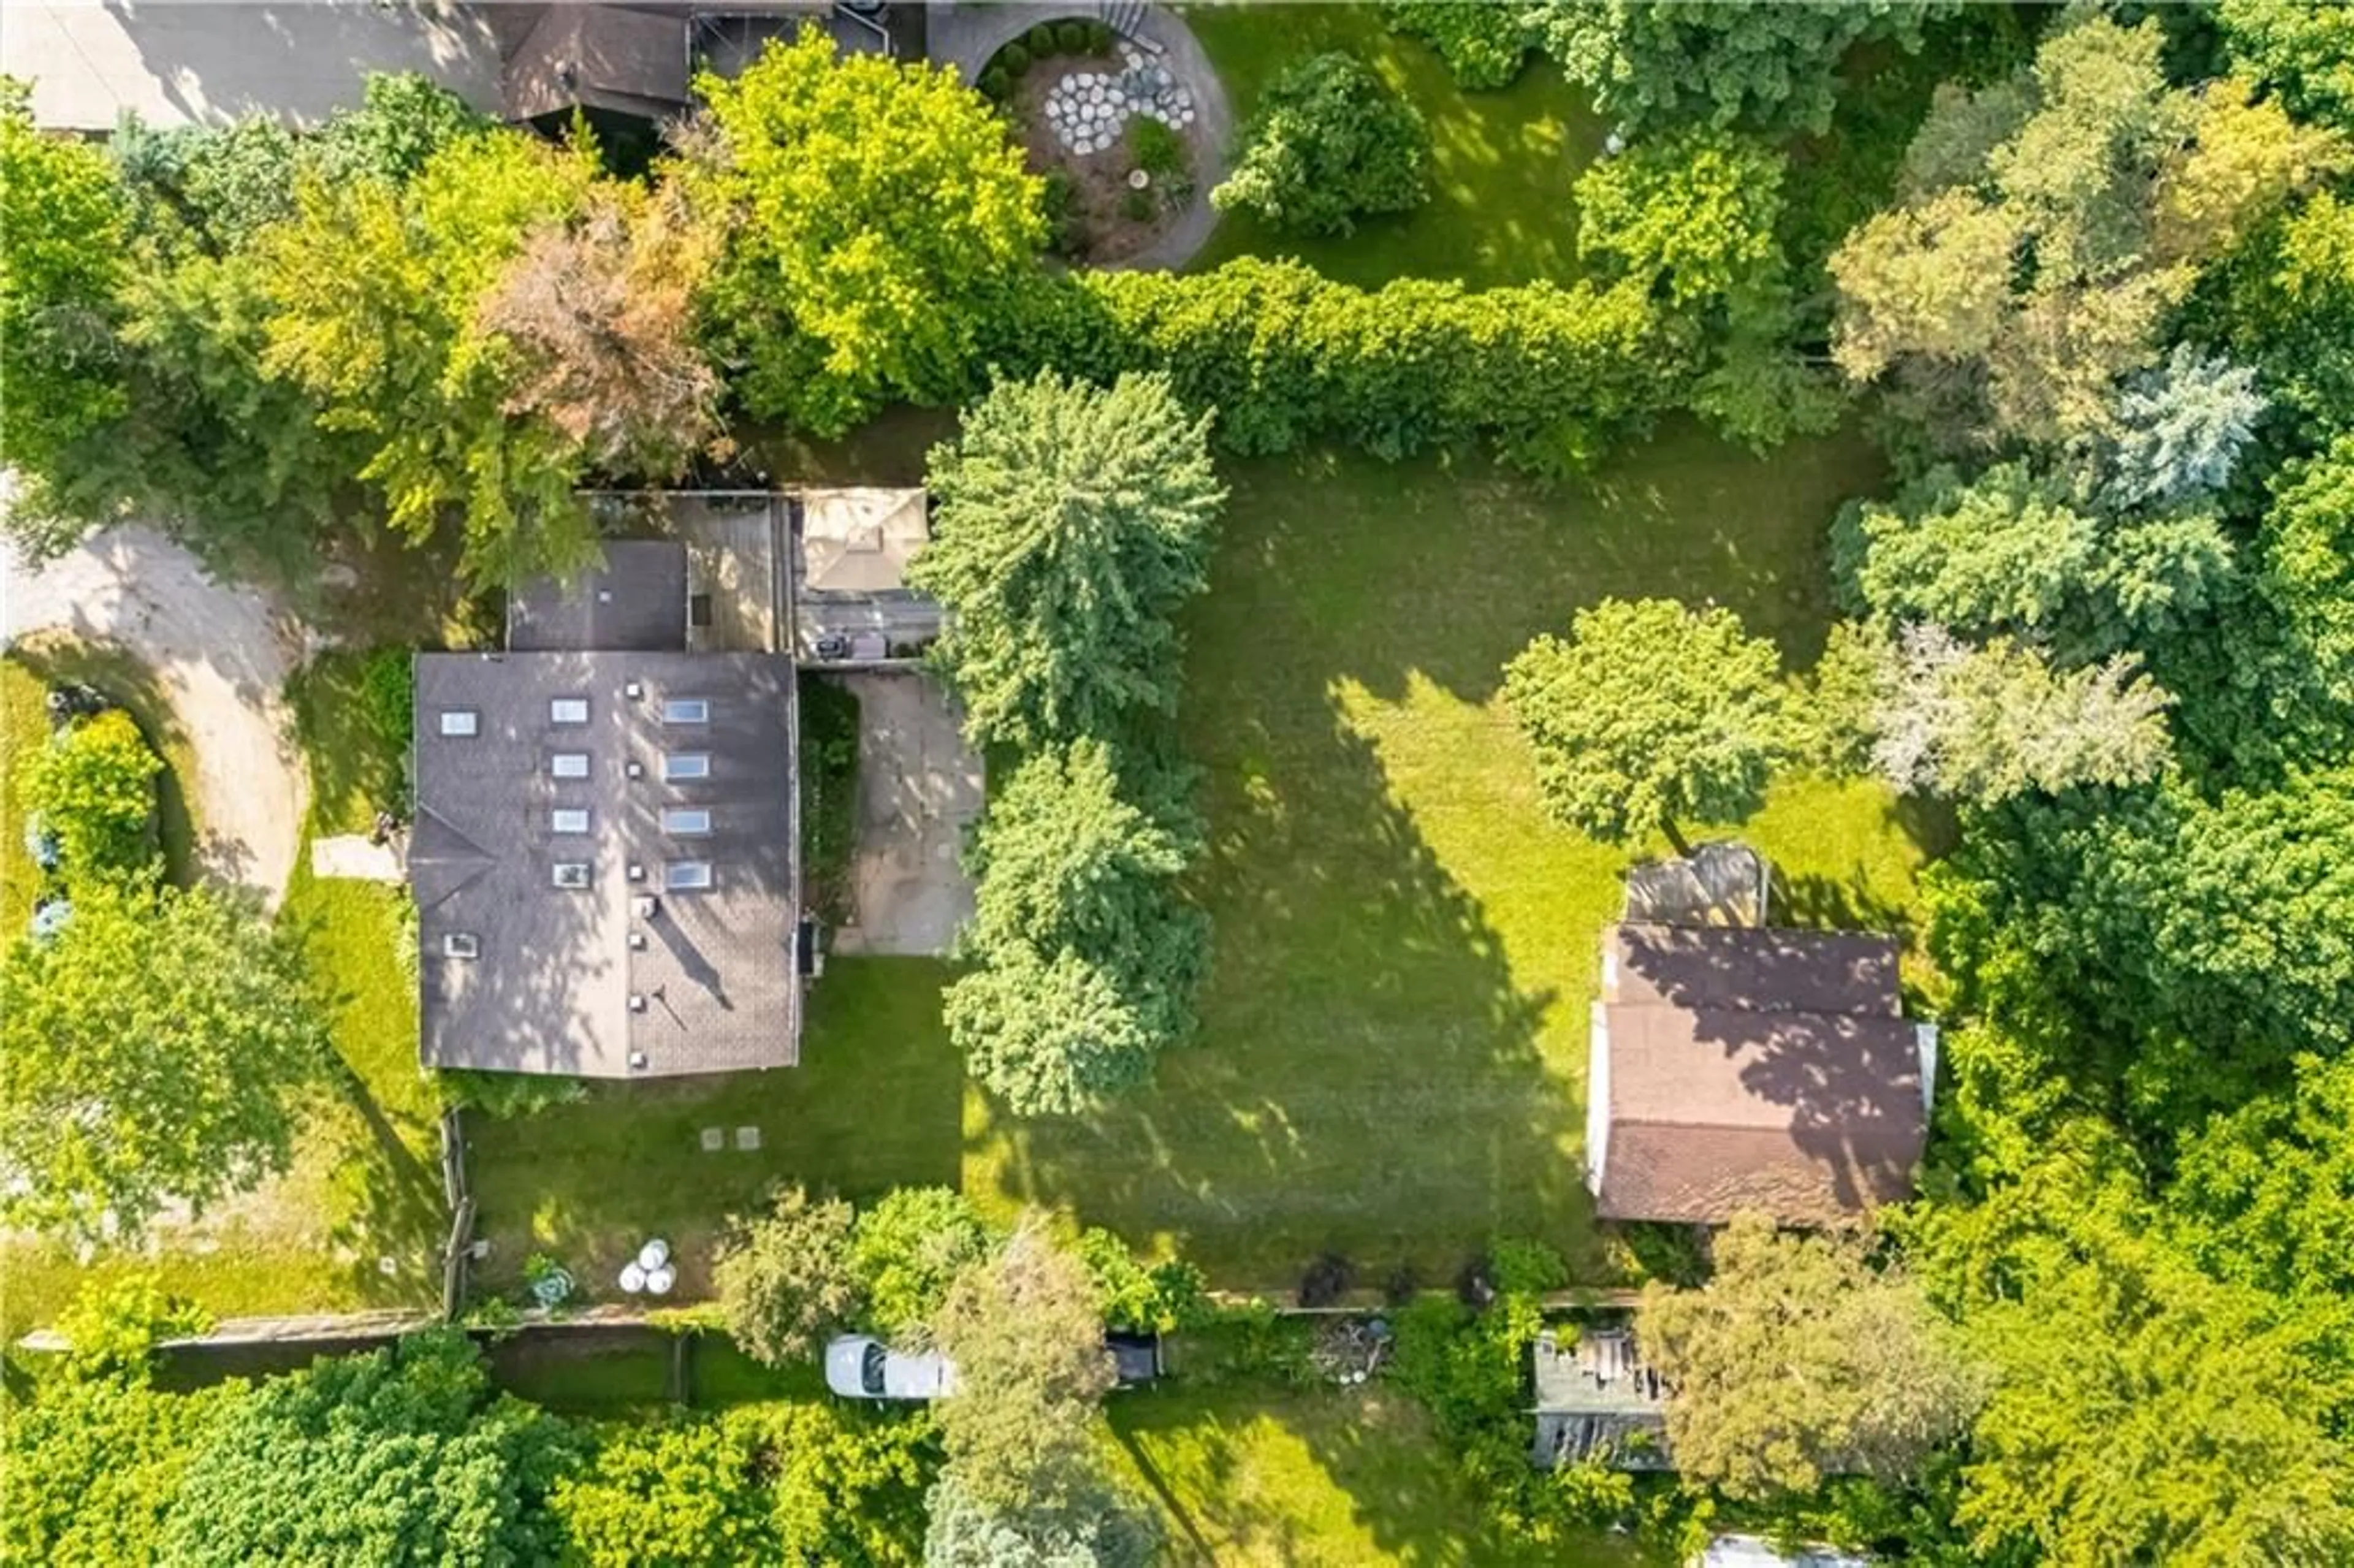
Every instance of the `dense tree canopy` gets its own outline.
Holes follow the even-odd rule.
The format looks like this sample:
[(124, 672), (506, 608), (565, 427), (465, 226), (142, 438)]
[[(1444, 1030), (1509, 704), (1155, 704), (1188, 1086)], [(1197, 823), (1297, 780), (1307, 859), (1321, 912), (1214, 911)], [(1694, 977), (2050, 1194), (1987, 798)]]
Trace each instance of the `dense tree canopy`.
[(931, 453), (927, 478), (935, 497), (934, 540), (909, 568), (912, 585), (939, 599), (954, 617), (938, 657), (964, 703), (968, 733), (976, 742), (1026, 744), (1116, 732), (1136, 715), (1173, 712), (1179, 685), (1176, 610), (1205, 587), (1211, 527), (1225, 497), (1206, 450), (1209, 418), (1182, 408), (1164, 376), (1124, 376), (1104, 389), (1047, 373), (1031, 381), (1002, 384), (966, 412), (959, 438)]
[(850, 1253), (851, 1264), (866, 1297), (868, 1319), (879, 1332), (895, 1338), (927, 1331), (956, 1278), (988, 1254), (991, 1237), (963, 1194), (944, 1187), (898, 1188), (858, 1213)]
[(1232, 173), (1211, 195), (1219, 211), (1247, 210), (1278, 228), (1320, 235), (1347, 235), (1360, 215), (1405, 212), (1426, 200), (1429, 133), (1419, 111), (1390, 90), (1365, 65), (1347, 54), (1325, 52), (1287, 66), (1267, 87), (1241, 135), (1241, 151)]
[(736, 79), (699, 79), (716, 141), (690, 173), (698, 198), (730, 234), (727, 253), (714, 281), (706, 310), (753, 412), (836, 435), (892, 399), (942, 403), (961, 394), (972, 376), (980, 320), (1034, 265), (1046, 238), (1040, 187), (993, 109), (943, 69), (863, 53), (838, 59), (824, 32), (810, 28), (796, 45), (772, 48)]
[(458, 1333), (408, 1339), (393, 1349), (316, 1362), (309, 1370), (263, 1383), (209, 1427), (189, 1459), (159, 1547), (162, 1560), (190, 1564), (238, 1564), (260, 1560), (286, 1564), (437, 1564), (458, 1562), (517, 1567), (557, 1560), (561, 1537), (546, 1506), (546, 1494), (572, 1457), (572, 1436), (531, 1405), (492, 1392), (471, 1343)]
[(730, 1333), (747, 1352), (771, 1365), (815, 1357), (828, 1334), (850, 1319), (860, 1300), (850, 1254), (853, 1221), (852, 1206), (838, 1199), (817, 1199), (796, 1184), (779, 1189), (766, 1213), (739, 1224), (715, 1265), (713, 1281)]
[(1935, 1448), (1965, 1428), (1983, 1394), (1982, 1381), (1917, 1286), (1895, 1271), (1876, 1271), (1859, 1243), (1829, 1237), (1779, 1236), (1763, 1214), (1740, 1215), (1715, 1240), (1712, 1279), (1697, 1290), (1649, 1287), (1635, 1320), (1644, 1358), (1674, 1385), (1668, 1411), (1670, 1440), (1680, 1473), (1743, 1498), (1814, 1489), (1829, 1474), (1858, 1473), (1893, 1479), (1914, 1472)]
[(70, 882), (93, 874), (137, 873), (149, 869), (154, 858), (155, 780), (164, 768), (127, 713), (114, 709), (76, 721), (25, 757), (19, 785), (19, 803), (26, 812), (38, 815), (41, 830), (58, 841), (61, 872)]
[(1693, 611), (1671, 600), (1608, 600), (1576, 614), (1572, 638), (1540, 637), (1506, 667), (1505, 696), (1536, 751), (1540, 782), (1549, 811), (1571, 827), (1606, 839), (1639, 841), (1683, 823), (1738, 821), (1761, 805), (1772, 768), (1788, 747), (1779, 662), (1771, 644), (1746, 636), (1737, 617), (1722, 608)]
[(80, 1240), (133, 1235), (175, 1199), (199, 1211), (288, 1167), (296, 1121), (295, 1094), (328, 1060), (322, 1008), (290, 944), (260, 914), (209, 888), (154, 890), (99, 880), (76, 885), (70, 917), (53, 938), (20, 937), (0, 962), (0, 1212), (5, 1222)]
[(2276, 102), (2253, 101), (2244, 83), (2218, 82), (2202, 93), (2168, 85), (2160, 66), (2161, 35), (2154, 22), (2130, 28), (2091, 16), (2052, 36), (2029, 72), (1974, 93), (1945, 89), (1907, 156), (1900, 205), (1859, 227), (1830, 261), (1840, 295), (1837, 360), (1858, 383), (1891, 376), (1924, 429), (2049, 444), (2114, 429), (2113, 382), (2155, 363), (2167, 315), (2187, 297), (2198, 273), (2347, 157), (2344, 139), (2291, 122)]

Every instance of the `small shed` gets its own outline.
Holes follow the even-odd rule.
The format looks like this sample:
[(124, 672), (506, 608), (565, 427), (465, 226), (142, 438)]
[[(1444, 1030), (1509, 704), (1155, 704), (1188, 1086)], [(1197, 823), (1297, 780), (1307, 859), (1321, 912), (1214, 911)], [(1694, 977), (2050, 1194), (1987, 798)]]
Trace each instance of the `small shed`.
[(674, 116), (685, 108), (691, 99), (690, 19), (688, 14), (600, 4), (550, 4), (506, 58), (503, 77), (506, 118), (526, 122), (582, 110), (652, 121)]
[(795, 503), (794, 606), (797, 645), (803, 660), (865, 664), (892, 663), (913, 658), (941, 633), (941, 611), (935, 601), (907, 586), (907, 568), (929, 540), (928, 495), (919, 488), (812, 488), (799, 493)]
[(1764, 925), (1768, 917), (1769, 867), (1764, 858), (1745, 843), (1727, 840), (1701, 844), (1689, 854), (1647, 863), (1630, 869), (1625, 880), (1625, 921), (1681, 926), (1734, 925), (1752, 927)]
[(1541, 1333), (1532, 1350), (1535, 1429), (1531, 1461), (1541, 1467), (1591, 1462), (1626, 1470), (1658, 1471), (1670, 1468), (1665, 1429), (1666, 1388), (1657, 1372), (1641, 1361), (1631, 1330), (1614, 1327), (1583, 1333), (1565, 1345), (1555, 1332)]

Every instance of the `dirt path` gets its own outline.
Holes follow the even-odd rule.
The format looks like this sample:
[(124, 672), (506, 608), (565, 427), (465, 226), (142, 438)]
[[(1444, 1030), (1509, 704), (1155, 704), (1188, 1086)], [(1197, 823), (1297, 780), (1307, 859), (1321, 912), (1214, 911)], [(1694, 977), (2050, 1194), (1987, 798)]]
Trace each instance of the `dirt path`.
[(255, 589), (212, 580), (192, 555), (148, 528), (129, 525), (105, 530), (63, 557), (27, 567), (0, 544), (0, 644), (51, 630), (124, 649), (150, 667), (196, 758), (196, 779), (184, 780), (199, 831), (198, 858), (207, 874), (257, 889), (272, 908), (282, 895), (295, 858), (308, 803), (308, 780), (282, 694), (285, 680), (300, 658), (302, 631), (291, 614)]

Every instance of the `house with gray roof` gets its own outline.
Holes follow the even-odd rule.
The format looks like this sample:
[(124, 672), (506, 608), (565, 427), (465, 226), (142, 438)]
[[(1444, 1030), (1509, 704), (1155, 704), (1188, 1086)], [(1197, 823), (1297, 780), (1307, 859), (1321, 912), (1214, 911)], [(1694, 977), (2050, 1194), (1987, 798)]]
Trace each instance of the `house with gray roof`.
[(1840, 1225), (1909, 1196), (1925, 1143), (1937, 1049), (1936, 1028), (1903, 1016), (1894, 940), (1887, 936), (1729, 927), (1686, 927), (1626, 922), (1603, 934), (1601, 996), (1591, 1011), (1585, 1175), (1600, 1216), (1618, 1220), (1721, 1224), (1749, 1208), (1790, 1225)]
[(797, 1061), (806, 943), (801, 918), (794, 662), (781, 652), (689, 652), (686, 550), (673, 541), (613, 541), (602, 567), (575, 585), (535, 584), (513, 596), (504, 651), (416, 655), (409, 877), (419, 911), (420, 1056), (426, 1066), (629, 1079), (788, 1065)]

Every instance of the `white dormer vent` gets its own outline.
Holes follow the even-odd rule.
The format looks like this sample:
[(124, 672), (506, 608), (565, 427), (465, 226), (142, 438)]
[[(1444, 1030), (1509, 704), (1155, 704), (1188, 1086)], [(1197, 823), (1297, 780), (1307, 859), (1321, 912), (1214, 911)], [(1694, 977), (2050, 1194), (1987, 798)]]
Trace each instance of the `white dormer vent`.
[(626, 764), (625, 771), (628, 778), (633, 779), (642, 779), (644, 770), (642, 763), (632, 760)]
[(628, 945), (631, 950), (641, 951), (646, 950), (648, 944), (645, 933), (632, 931), (628, 938)]
[(642, 882), (645, 878), (645, 870), (643, 864), (633, 863), (628, 866), (628, 878), (632, 882)]
[(631, 1051), (628, 1057), (629, 1065), (633, 1070), (644, 1070), (648, 1065), (648, 1059), (645, 1054), (640, 1051)]
[(633, 912), (637, 918), (652, 919), (659, 913), (659, 898), (651, 895), (642, 895), (633, 899)]
[(640, 682), (633, 679), (625, 683), (623, 690), (626, 697), (632, 700), (641, 699), (643, 695), (643, 684)]
[(647, 1001), (642, 993), (631, 993), (629, 1000), (629, 1010), (633, 1012), (642, 1012), (646, 1010)]

